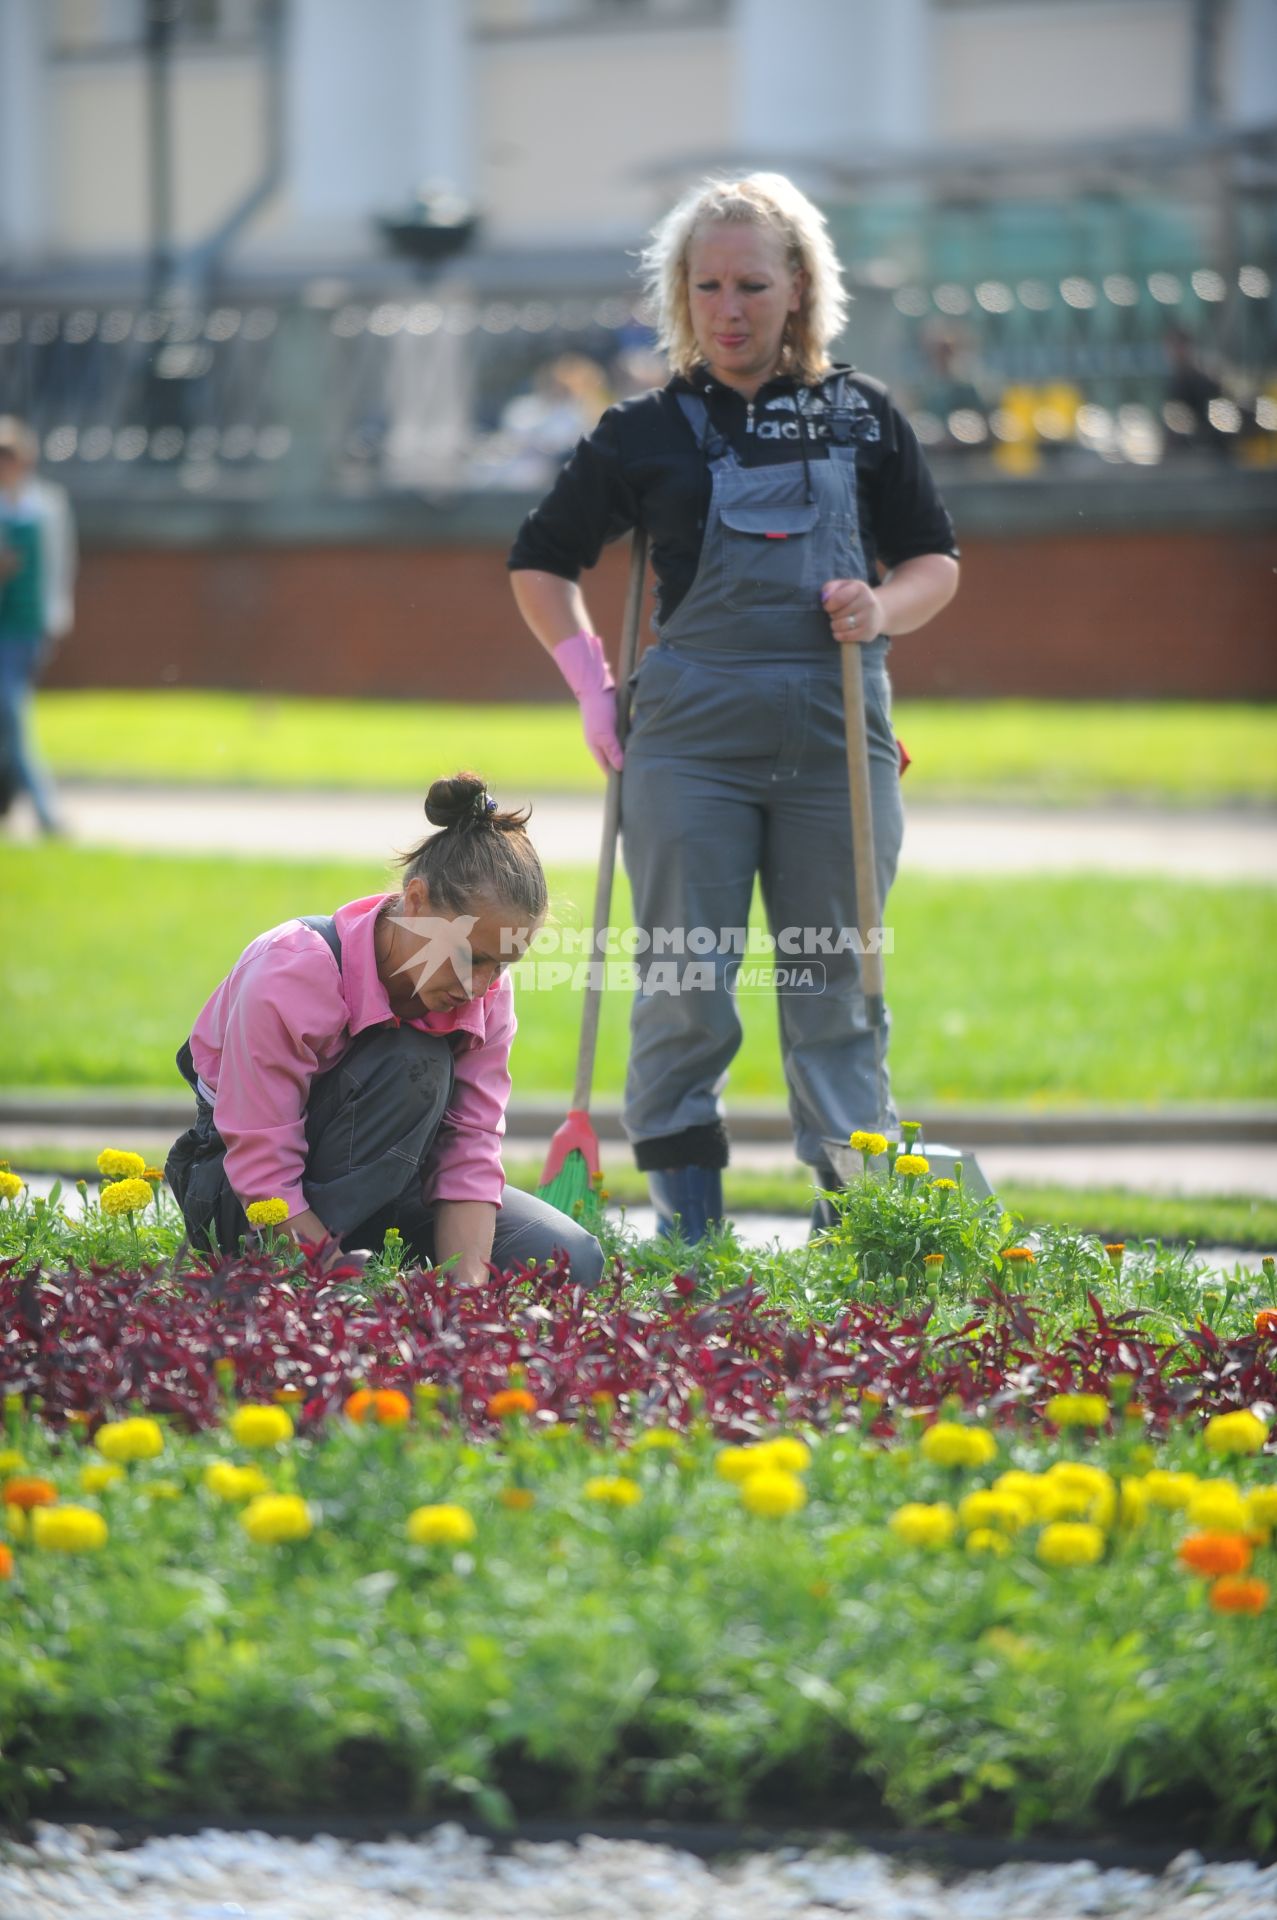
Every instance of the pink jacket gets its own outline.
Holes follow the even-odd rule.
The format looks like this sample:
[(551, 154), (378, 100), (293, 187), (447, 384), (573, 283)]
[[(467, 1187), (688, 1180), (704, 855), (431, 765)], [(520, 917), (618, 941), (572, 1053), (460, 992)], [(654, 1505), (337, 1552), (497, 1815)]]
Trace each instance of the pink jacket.
[[(201, 1011), (190, 1034), (194, 1064), (227, 1148), (225, 1165), (229, 1182), (242, 1203), (280, 1196), (288, 1203), (290, 1217), (304, 1210), (305, 1112), (311, 1078), (335, 1065), (363, 1030), (397, 1021), (376, 970), (373, 936), (378, 910), (390, 895), (379, 894), (348, 903), (333, 915), (342, 946), (341, 971), (321, 934), (293, 919), (254, 938)], [(500, 1202), (504, 1181), (500, 1151), (511, 1084), (507, 1060), (516, 1026), (510, 978), (502, 974), (483, 996), (451, 1012), (431, 1012), (410, 1023), (426, 1032), (456, 1034), (453, 1096), (425, 1167), (424, 1199)]]

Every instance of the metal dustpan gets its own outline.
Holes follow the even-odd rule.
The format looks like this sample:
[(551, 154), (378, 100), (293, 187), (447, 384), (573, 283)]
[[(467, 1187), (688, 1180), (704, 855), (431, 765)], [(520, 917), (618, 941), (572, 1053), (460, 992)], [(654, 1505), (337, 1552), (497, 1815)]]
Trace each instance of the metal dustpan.
[[(963, 1188), (977, 1198), (992, 1197), (992, 1190), (975, 1154), (949, 1146), (924, 1144), (920, 1136), (912, 1149), (924, 1155), (930, 1166), (930, 1178), (957, 1178), (956, 1167), (961, 1163)], [(823, 1139), (822, 1146), (830, 1166), (844, 1186), (862, 1176), (863, 1156), (858, 1149), (853, 1150), (846, 1140)], [(888, 1157), (884, 1154), (870, 1159), (869, 1172), (871, 1177), (886, 1178)]]
[[(867, 743), (862, 656), (856, 643), (841, 643), (841, 659), (861, 979), (867, 1019), (874, 1034), (878, 1132), (888, 1134), (881, 1118), (886, 1110), (884, 1058), (885, 1007), (883, 962), (879, 932), (880, 920)], [(932, 1177), (956, 1178), (955, 1167), (961, 1161), (963, 1186), (979, 1198), (990, 1197), (993, 1192), (974, 1154), (943, 1145), (923, 1145), (920, 1135), (915, 1150), (926, 1155)], [(862, 1175), (863, 1156), (845, 1140), (825, 1139), (822, 1143), (831, 1167), (844, 1184)], [(870, 1175), (886, 1177), (887, 1161), (885, 1154), (870, 1162)]]

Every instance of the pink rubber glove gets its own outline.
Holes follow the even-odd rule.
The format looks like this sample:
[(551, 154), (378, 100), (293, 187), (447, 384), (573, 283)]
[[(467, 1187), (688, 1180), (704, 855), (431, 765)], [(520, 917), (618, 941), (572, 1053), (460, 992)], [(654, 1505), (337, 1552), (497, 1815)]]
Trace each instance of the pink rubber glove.
[(623, 753), (617, 733), (615, 682), (599, 636), (579, 631), (558, 644), (553, 651), (555, 662), (580, 705), (586, 742), (601, 771), (620, 770), (623, 764)]

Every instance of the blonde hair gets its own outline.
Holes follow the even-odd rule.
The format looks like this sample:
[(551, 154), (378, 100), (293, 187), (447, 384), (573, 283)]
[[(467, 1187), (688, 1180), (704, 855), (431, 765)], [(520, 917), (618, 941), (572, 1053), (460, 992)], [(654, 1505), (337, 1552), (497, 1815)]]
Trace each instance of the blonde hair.
[(688, 191), (656, 227), (639, 260), (647, 292), (658, 312), (659, 341), (674, 373), (687, 375), (703, 360), (691, 326), (687, 255), (698, 228), (715, 223), (749, 223), (776, 234), (784, 245), (790, 270), (802, 270), (806, 277), (800, 308), (787, 325), (782, 352), (782, 368), (803, 383), (813, 382), (829, 371), (828, 347), (845, 326), (849, 302), (824, 215), (786, 176), (762, 171), (739, 178), (710, 177)]

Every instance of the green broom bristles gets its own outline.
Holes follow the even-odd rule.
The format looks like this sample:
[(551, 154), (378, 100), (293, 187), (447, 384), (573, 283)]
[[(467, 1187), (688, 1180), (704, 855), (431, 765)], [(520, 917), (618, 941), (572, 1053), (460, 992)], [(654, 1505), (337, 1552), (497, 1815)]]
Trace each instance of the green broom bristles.
[(579, 1221), (588, 1231), (596, 1232), (602, 1221), (602, 1209), (598, 1188), (593, 1179), (584, 1156), (578, 1149), (572, 1149), (565, 1157), (561, 1170), (547, 1183), (537, 1189), (538, 1196), (569, 1217)]

